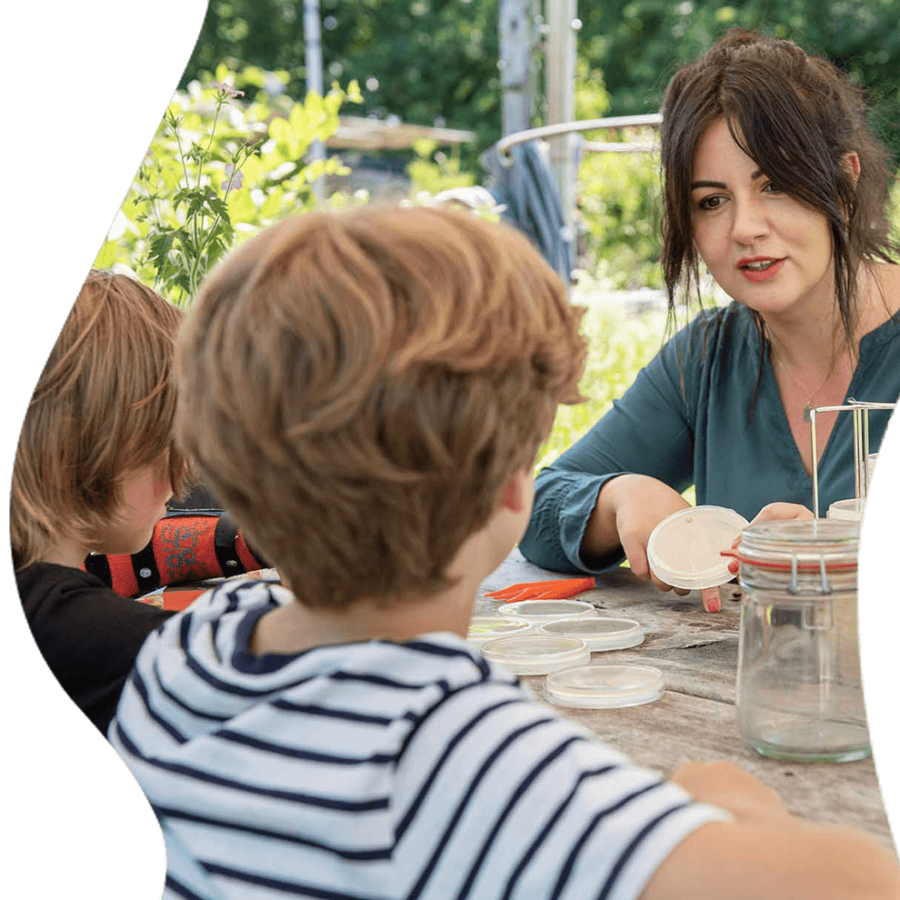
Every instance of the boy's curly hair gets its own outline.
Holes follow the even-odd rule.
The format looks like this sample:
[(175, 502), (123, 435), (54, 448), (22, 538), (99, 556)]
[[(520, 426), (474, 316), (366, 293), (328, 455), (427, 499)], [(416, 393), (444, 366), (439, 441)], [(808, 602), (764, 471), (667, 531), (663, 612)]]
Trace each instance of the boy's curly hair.
[(582, 310), (571, 307), (561, 281), (522, 234), (463, 212), (425, 208), (369, 208), (343, 213), (314, 213), (286, 220), (244, 244), (209, 276), (187, 321), (179, 355), (183, 399), (178, 418), (178, 436), (209, 483), (302, 601), (311, 606), (344, 607), (363, 595), (391, 602), (433, 593), (447, 587), (446, 569), (466, 538), (484, 525), (497, 507), (502, 488), (517, 471), (532, 465), (560, 402), (574, 402), (587, 348), (578, 330)]

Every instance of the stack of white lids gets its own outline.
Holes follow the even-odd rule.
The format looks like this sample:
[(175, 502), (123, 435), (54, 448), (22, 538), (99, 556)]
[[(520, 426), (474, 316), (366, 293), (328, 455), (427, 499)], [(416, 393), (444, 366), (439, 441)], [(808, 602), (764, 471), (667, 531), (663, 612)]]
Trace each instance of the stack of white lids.
[(599, 616), (592, 603), (574, 600), (528, 600), (504, 604), (499, 615), (477, 617), (472, 620), (468, 639), (479, 646), (484, 657), (518, 675), (547, 675), (546, 687), (547, 699), (558, 705), (580, 708), (616, 708), (651, 702), (662, 696), (664, 686), (661, 672), (646, 666), (618, 665), (590, 665), (591, 653), (634, 647), (643, 642), (644, 634), (640, 624), (634, 620)]

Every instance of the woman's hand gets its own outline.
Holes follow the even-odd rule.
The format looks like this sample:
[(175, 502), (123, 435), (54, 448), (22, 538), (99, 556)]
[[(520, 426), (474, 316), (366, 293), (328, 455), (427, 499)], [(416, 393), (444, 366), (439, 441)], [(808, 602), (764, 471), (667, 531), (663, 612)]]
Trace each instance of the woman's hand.
[[(582, 545), (582, 558), (602, 556), (620, 544), (635, 575), (644, 580), (649, 580), (661, 591), (673, 590), (672, 586), (659, 579), (650, 569), (647, 554), (647, 545), (651, 532), (664, 518), (690, 506), (678, 492), (659, 480), (646, 475), (627, 474), (608, 480), (600, 490), (596, 507), (588, 523)], [(717, 611), (721, 608), (718, 587), (701, 591), (702, 606), (708, 611)], [(690, 591), (674, 587), (676, 594), (685, 595)]]
[[(750, 525), (768, 521), (808, 520), (815, 518), (812, 512), (807, 508), (799, 504), (780, 502), (773, 502), (763, 507), (750, 523)], [(739, 568), (739, 562), (736, 558), (729, 562), (728, 569), (733, 575), (737, 575)], [(732, 550), (736, 550), (740, 542), (740, 536), (732, 546)]]
[(815, 518), (813, 513), (807, 508), (799, 504), (780, 502), (774, 502), (763, 507), (750, 524), (754, 524), (765, 521), (784, 520), (806, 520)]

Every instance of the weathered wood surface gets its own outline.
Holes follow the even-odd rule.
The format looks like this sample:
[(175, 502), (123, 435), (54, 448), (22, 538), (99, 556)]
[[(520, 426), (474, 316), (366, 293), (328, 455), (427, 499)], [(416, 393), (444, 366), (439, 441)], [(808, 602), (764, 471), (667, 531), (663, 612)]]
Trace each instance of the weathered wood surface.
[[(623, 569), (599, 577), (598, 588), (578, 595), (577, 599), (592, 602), (600, 614), (638, 620), (646, 635), (643, 643), (636, 648), (593, 654), (592, 661), (640, 662), (660, 669), (666, 681), (666, 693), (659, 701), (641, 706), (614, 710), (579, 710), (554, 707), (642, 765), (666, 773), (684, 762), (727, 760), (737, 764), (777, 791), (791, 811), (811, 820), (856, 826), (879, 837), (894, 848), (872, 760), (840, 764), (787, 763), (766, 759), (746, 746), (739, 733), (734, 709), (740, 603), (725, 599), (720, 614), (703, 612), (696, 592), (683, 597), (670, 593), (661, 593)], [(501, 612), (504, 604), (484, 597), (484, 593), (516, 583), (572, 577), (549, 572), (529, 564), (517, 550), (481, 585), (475, 611), (478, 616)], [(543, 676), (527, 676), (522, 679), (539, 700), (544, 700)], [(731, 585), (725, 590), (739, 598), (739, 591)]]

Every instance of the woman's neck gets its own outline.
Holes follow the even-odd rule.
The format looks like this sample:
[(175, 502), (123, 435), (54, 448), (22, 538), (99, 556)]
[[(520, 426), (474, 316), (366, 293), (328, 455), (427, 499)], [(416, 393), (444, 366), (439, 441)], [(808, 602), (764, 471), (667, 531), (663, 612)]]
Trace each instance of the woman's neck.
[(791, 370), (824, 375), (829, 371), (842, 366), (849, 356), (851, 367), (855, 367), (861, 338), (884, 323), (900, 309), (900, 266), (877, 264), (862, 264), (858, 273), (858, 301), (856, 305), (853, 332), (848, 339), (836, 299), (827, 314), (814, 317), (805, 314), (790, 316), (763, 316), (773, 358), (780, 365)]

